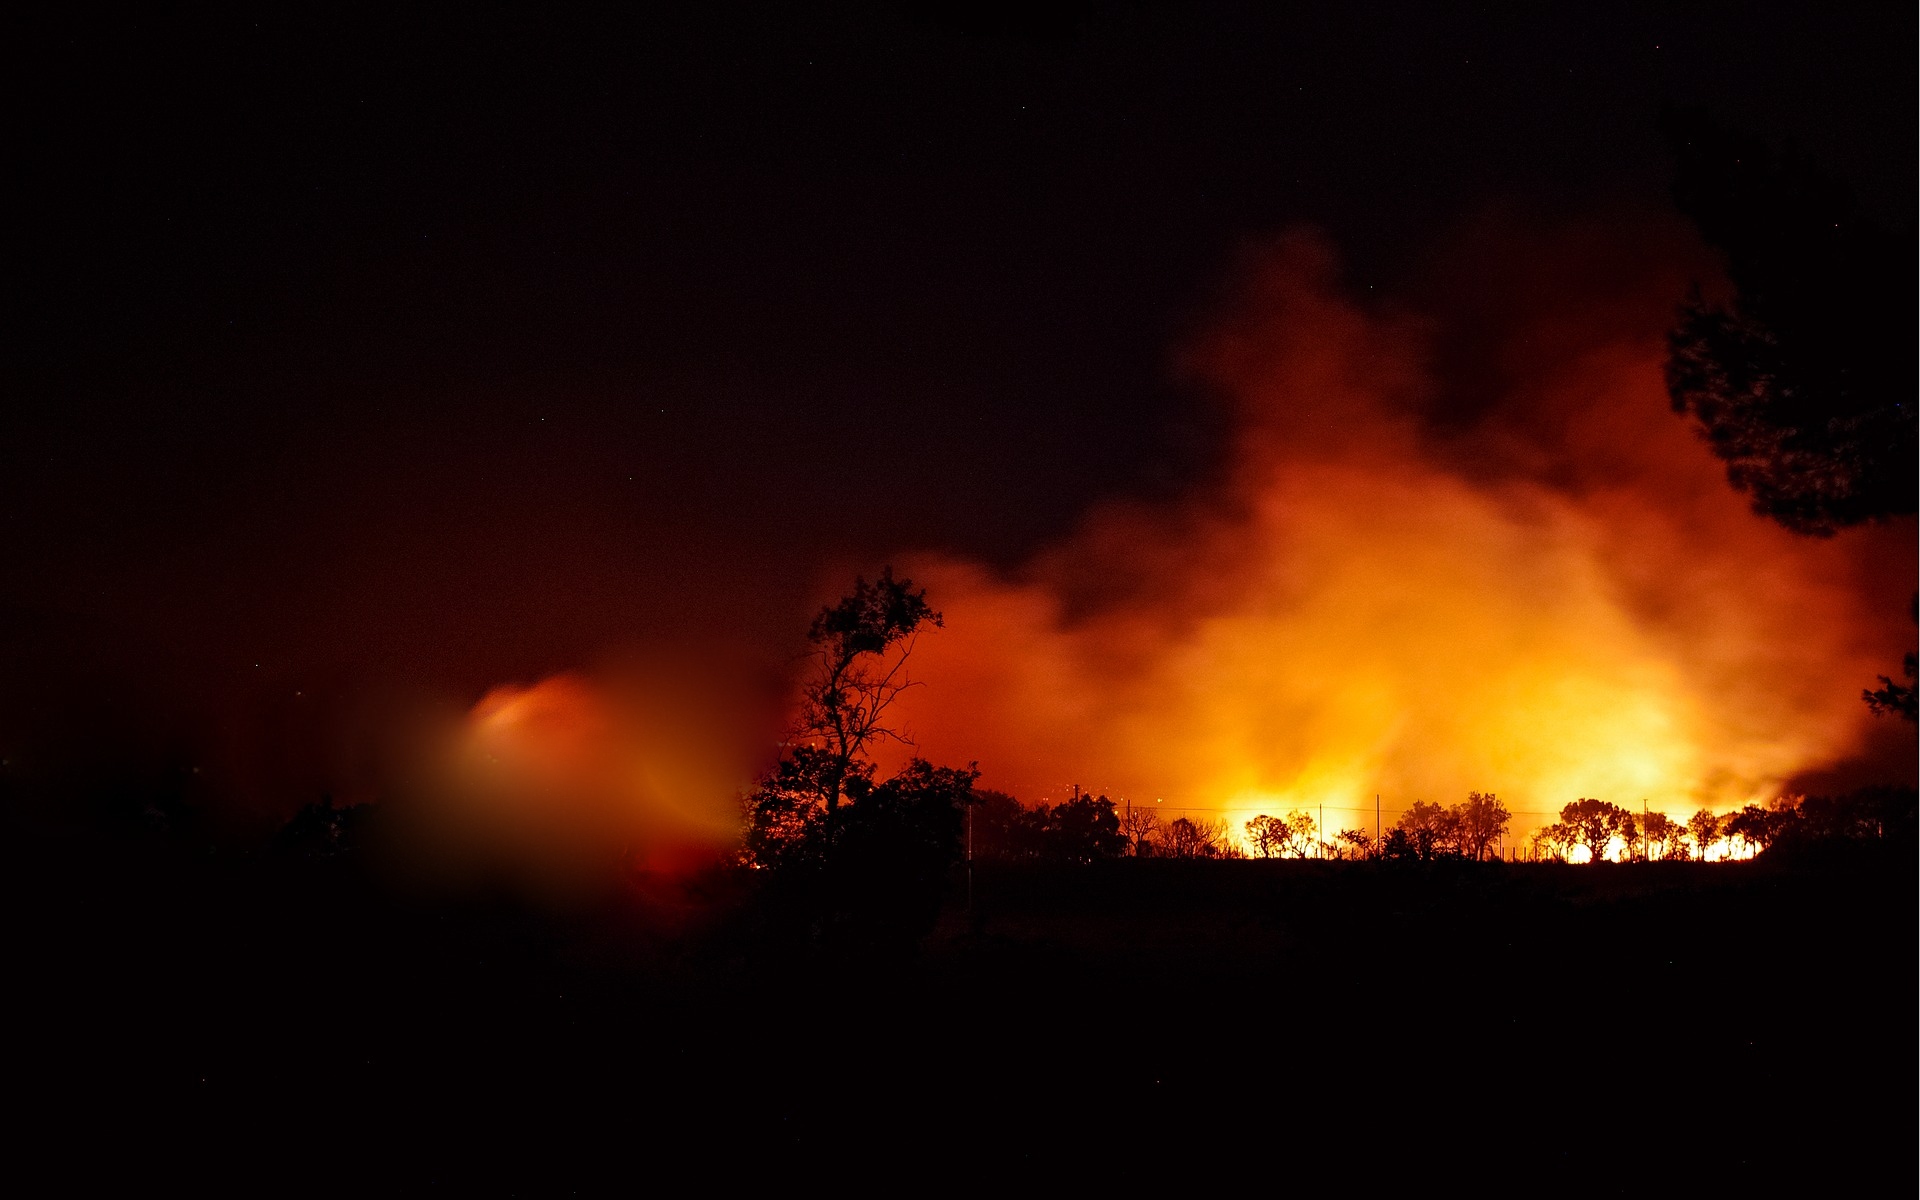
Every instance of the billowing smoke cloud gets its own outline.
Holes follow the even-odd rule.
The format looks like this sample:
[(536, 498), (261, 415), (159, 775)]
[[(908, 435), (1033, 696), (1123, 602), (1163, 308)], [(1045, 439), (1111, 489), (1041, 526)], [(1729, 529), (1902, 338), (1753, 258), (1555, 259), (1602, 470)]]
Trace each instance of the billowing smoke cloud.
[[(1171, 510), (1120, 503), (1093, 512), (1076, 535), (1009, 578), (961, 558), (927, 556), (901, 564), (946, 614), (946, 629), (920, 643), (903, 714), (922, 754), (937, 761), (979, 760), (988, 785), (1033, 798), (1074, 781), (1118, 795), (1246, 817), (1324, 805), (1329, 828), (1372, 826), (1375, 793), (1392, 815), (1415, 798), (1457, 802), (1470, 790), (1497, 791), (1523, 832), (1582, 795), (1679, 814), (1773, 795), (1802, 773), (1857, 753), (1871, 730), (1859, 689), (1894, 663), (1912, 635), (1901, 610), (1914, 572), (1912, 527), (1799, 539), (1754, 516), (1664, 397), (1662, 336), (1686, 277), (1672, 267), (1621, 274), (1607, 238), (1559, 238), (1529, 250), (1531, 289), (1510, 294), (1470, 396), (1435, 365), (1450, 313), (1384, 315), (1342, 296), (1334, 254), (1311, 234), (1283, 238), (1251, 265), (1239, 304), (1184, 356), (1184, 367), (1228, 404), (1236, 433), (1222, 478)], [(1597, 298), (1591, 274), (1615, 276)]]
[[(1227, 406), (1233, 441), (1218, 478), (1181, 504), (1112, 503), (1090, 513), (1077, 533), (1009, 576), (964, 559), (926, 554), (899, 562), (946, 615), (945, 629), (919, 640), (897, 716), (918, 745), (886, 751), (982, 765), (984, 783), (1035, 800), (1073, 784), (1242, 822), (1259, 812), (1321, 811), (1328, 829), (1372, 826), (1376, 793), (1388, 823), (1415, 798), (1455, 802), (1472, 790), (1499, 793), (1522, 835), (1582, 795), (1679, 815), (1768, 797), (1888, 736), (1860, 702), (1860, 688), (1895, 663), (1913, 635), (1903, 613), (1915, 570), (1911, 524), (1811, 541), (1754, 516), (1686, 426), (1670, 413), (1662, 383), (1664, 332), (1686, 284), (1683, 252), (1639, 266), (1620, 247), (1644, 245), (1645, 229), (1626, 237), (1561, 232), (1518, 248), (1506, 232), (1452, 274), (1425, 311), (1380, 311), (1343, 295), (1334, 253), (1310, 233), (1286, 236), (1249, 263), (1237, 303), (1182, 355), (1182, 369)], [(609, 867), (667, 872), (720, 855), (738, 834), (738, 797), (778, 738), (777, 700), (697, 655), (668, 670), (561, 677), (495, 689), (439, 740), (434, 777), (413, 806), (432, 853), (447, 862), (508, 862), (557, 886), (610, 877)], [(1471, 364), (1453, 360), (1468, 325)]]

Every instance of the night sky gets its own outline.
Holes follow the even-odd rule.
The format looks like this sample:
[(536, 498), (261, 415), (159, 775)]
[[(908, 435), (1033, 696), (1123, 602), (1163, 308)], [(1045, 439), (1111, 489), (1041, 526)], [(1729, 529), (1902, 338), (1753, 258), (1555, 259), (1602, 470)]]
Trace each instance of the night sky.
[(290, 16), (268, 11), (43, 26), (20, 39), (10, 271), (17, 297), (0, 431), (0, 654), (12, 681), (0, 710), (0, 750), (30, 757), (82, 718), (163, 745), (240, 710), (313, 726), (375, 684), (426, 689), (468, 704), (487, 686), (584, 664), (627, 645), (723, 635), (790, 651), (814, 603), (894, 554), (937, 549), (1013, 568), (1103, 498), (1175, 496), (1218, 465), (1221, 418), (1170, 364), (1183, 336), (1212, 312), (1243, 248), (1304, 222), (1328, 233), (1355, 293), (1418, 290), (1462, 228), (1492, 212), (1659, 221), (1671, 208), (1661, 106), (1682, 103), (1802, 154), (1853, 190), (1868, 215), (1908, 232), (1915, 212), (1915, 20), (1910, 7), (1651, 5), (1545, 6), (1520, 14), (1424, 5), (1286, 13), (1277, 6), (1063, 6), (1038, 17), (1000, 17), (965, 4), (933, 17), (889, 6), (696, 14)]

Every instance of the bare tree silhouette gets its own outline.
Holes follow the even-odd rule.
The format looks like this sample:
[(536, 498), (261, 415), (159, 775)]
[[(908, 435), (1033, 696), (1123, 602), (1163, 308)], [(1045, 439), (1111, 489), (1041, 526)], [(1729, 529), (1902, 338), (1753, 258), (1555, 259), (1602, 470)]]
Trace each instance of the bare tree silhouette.
[(830, 833), (850, 770), (876, 739), (908, 740), (884, 723), (888, 710), (901, 692), (913, 685), (904, 670), (918, 634), (925, 626), (940, 627), (944, 621), (908, 579), (895, 579), (889, 566), (873, 584), (857, 577), (853, 591), (817, 615), (808, 631), (813, 669), (803, 688), (803, 701), (794, 736), (795, 741), (817, 740), (827, 754), (816, 775)]

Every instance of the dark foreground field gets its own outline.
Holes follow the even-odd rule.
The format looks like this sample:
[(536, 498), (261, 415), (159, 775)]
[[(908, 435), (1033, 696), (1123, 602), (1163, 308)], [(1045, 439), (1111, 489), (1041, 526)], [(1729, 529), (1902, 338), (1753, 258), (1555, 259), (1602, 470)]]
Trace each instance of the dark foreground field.
[(228, 1192), (629, 1192), (821, 1182), (894, 1192), (999, 1190), (1115, 1179), (1140, 1191), (1284, 1191), (1326, 1183), (1363, 1194), (1414, 1182), (1533, 1193), (1914, 1194), (1916, 1154), (1916, 890), (1912, 848), (1743, 864), (1586, 867), (1124, 861), (1091, 867), (980, 871), (970, 912), (959, 887), (916, 955), (848, 960), (808, 950), (767, 920), (750, 877), (718, 875), (560, 916), (499, 895), (414, 893), (349, 864), (15, 846), (8, 870), (10, 1176), (80, 1192), (105, 1181)]

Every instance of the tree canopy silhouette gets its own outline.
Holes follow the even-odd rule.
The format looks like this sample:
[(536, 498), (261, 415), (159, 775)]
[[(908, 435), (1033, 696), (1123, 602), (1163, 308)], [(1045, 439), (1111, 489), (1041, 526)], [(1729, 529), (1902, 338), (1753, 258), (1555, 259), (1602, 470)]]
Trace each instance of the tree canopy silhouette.
[(1704, 860), (1709, 848), (1721, 838), (1724, 821), (1710, 810), (1703, 808), (1695, 812), (1685, 823), (1686, 838), (1692, 843), (1694, 857)]
[(978, 769), (938, 767), (916, 757), (891, 778), (877, 782), (870, 750), (876, 739), (909, 740), (884, 722), (890, 705), (911, 682), (904, 671), (917, 632), (942, 620), (908, 579), (895, 579), (889, 568), (873, 583), (858, 578), (851, 593), (819, 612), (810, 628), (811, 662), (788, 750), (746, 801), (745, 862), (773, 873), (780, 902), (790, 918), (806, 918), (821, 936), (850, 949), (897, 951), (932, 924), (947, 871), (960, 857), (964, 811), (973, 803)]
[(1594, 863), (1604, 861), (1608, 846), (1615, 836), (1631, 842), (1636, 835), (1636, 825), (1631, 813), (1619, 806), (1595, 798), (1581, 798), (1563, 807), (1559, 824), (1568, 832), (1570, 844), (1586, 846)]
[(1404, 833), (1413, 857), (1424, 860), (1457, 854), (1460, 824), (1458, 815), (1440, 804), (1416, 800), (1396, 823), (1395, 829)]
[[(1863, 689), (1862, 699), (1876, 715), (1897, 715), (1909, 722), (1916, 722), (1916, 671), (1918, 665), (1916, 652), (1910, 650), (1904, 656), (1903, 663), (1904, 685), (1884, 675), (1878, 676), (1881, 686), (1876, 689)], [(1910, 603), (1910, 615), (1920, 621), (1920, 592)]]
[(874, 583), (857, 577), (852, 591), (835, 604), (823, 607), (810, 626), (812, 670), (803, 687), (802, 706), (795, 733), (795, 741), (817, 740), (825, 755), (813, 777), (824, 805), (829, 837), (849, 773), (877, 739), (907, 740), (884, 723), (888, 709), (911, 682), (904, 670), (918, 632), (926, 626), (940, 627), (944, 621), (908, 579), (895, 579), (889, 566)]
[(1663, 860), (1677, 857), (1685, 827), (1665, 814), (1657, 811), (1650, 811), (1644, 815), (1639, 839), (1640, 855), (1649, 860)]
[(1792, 819), (1791, 809), (1766, 808), (1756, 804), (1748, 804), (1736, 812), (1726, 815), (1721, 828), (1729, 840), (1756, 853), (1765, 850)]
[(1125, 852), (1127, 841), (1114, 802), (1104, 795), (1096, 797), (1082, 793), (1042, 811), (1042, 843), (1050, 856), (1063, 861), (1086, 862), (1117, 857)]
[(1116, 803), (1104, 795), (1096, 796), (1076, 790), (1072, 798), (1050, 806), (1043, 803), (1029, 808), (1005, 793), (983, 790), (975, 793), (973, 813), (975, 857), (987, 860), (1086, 863), (1123, 856), (1135, 844), (1123, 825)]
[(1283, 853), (1288, 840), (1289, 831), (1285, 820), (1261, 813), (1244, 824), (1246, 839), (1251, 848), (1262, 858), (1276, 857)]
[[(1401, 816), (1377, 849), (1385, 857), (1424, 860), (1459, 857), (1480, 860), (1488, 856), (1490, 848), (1506, 831), (1512, 815), (1492, 793), (1471, 792), (1465, 802), (1450, 807), (1417, 800)], [(1357, 845), (1367, 844), (1363, 833), (1350, 840)]]
[(1490, 848), (1504, 834), (1512, 815), (1493, 793), (1472, 792), (1464, 803), (1454, 807), (1461, 853), (1477, 861), (1486, 857)]
[(1724, 254), (1734, 294), (1725, 306), (1707, 302), (1696, 290), (1669, 336), (1668, 390), (1675, 411), (1689, 416), (1727, 468), (1730, 484), (1751, 497), (1754, 510), (1797, 532), (1821, 536), (1866, 521), (1916, 512), (1914, 245), (1867, 222), (1841, 188), (1806, 165), (1689, 112), (1669, 113), (1669, 132), (1678, 160), (1675, 199), (1706, 241)]
[(1216, 858), (1221, 856), (1229, 842), (1229, 831), (1223, 821), (1194, 820), (1182, 815), (1167, 825), (1157, 853), (1169, 858), (1184, 859)]

